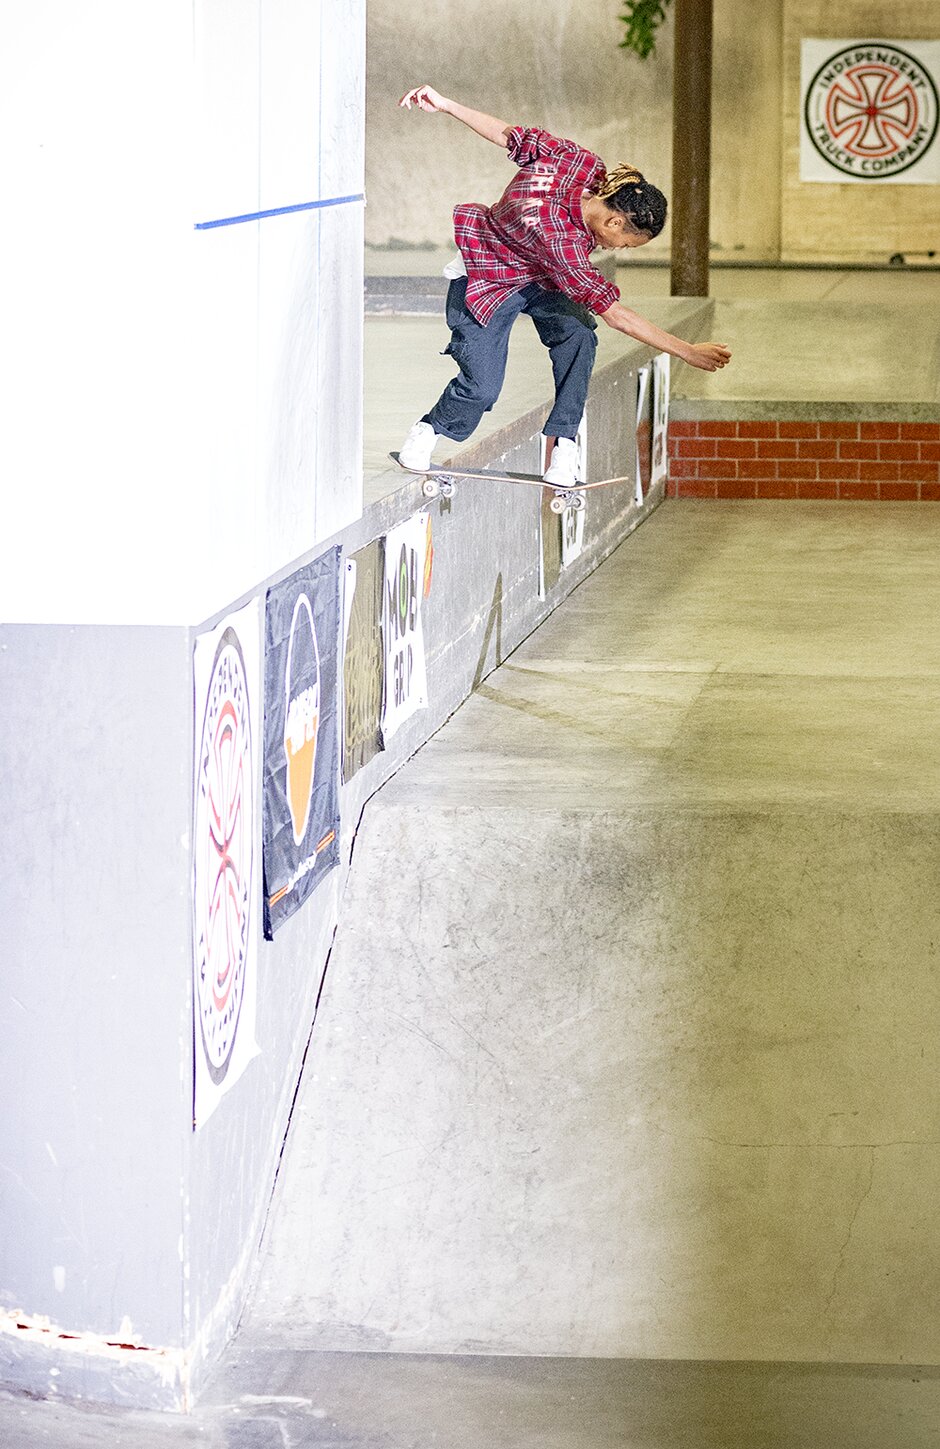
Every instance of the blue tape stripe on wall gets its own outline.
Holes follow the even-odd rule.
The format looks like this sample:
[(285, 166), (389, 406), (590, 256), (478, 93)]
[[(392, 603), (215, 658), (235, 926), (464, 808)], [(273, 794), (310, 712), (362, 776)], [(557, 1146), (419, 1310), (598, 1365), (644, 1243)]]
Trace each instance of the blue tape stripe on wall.
[(364, 201), (364, 193), (354, 195), (331, 198), (214, 220), (194, 224), (196, 230), (204, 230), (265, 219), (270, 217), (360, 202)]

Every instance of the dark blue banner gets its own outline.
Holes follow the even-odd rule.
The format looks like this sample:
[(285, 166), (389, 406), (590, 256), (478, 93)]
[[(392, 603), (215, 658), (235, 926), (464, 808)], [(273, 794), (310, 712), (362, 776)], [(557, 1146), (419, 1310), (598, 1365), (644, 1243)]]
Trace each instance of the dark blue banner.
[(339, 860), (339, 812), (338, 799), (339, 733), (337, 685), (341, 616), (340, 589), (342, 549), (335, 548), (267, 592), (265, 620), (265, 700), (263, 801), (264, 935), (268, 939), (300, 906)]

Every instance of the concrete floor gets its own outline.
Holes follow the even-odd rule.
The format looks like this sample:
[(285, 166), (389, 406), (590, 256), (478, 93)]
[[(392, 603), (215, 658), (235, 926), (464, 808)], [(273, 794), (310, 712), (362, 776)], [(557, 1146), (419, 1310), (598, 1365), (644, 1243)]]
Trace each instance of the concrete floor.
[(940, 1373), (935, 1369), (860, 1369), (804, 1365), (636, 1364), (579, 1360), (448, 1359), (355, 1355), (251, 1354), (235, 1349), (227, 1377), (216, 1384), (213, 1394), (190, 1418), (19, 1400), (0, 1392), (0, 1440), (6, 1449), (314, 1449), (586, 1449), (820, 1449), (933, 1449), (940, 1420)]
[[(940, 514), (912, 505), (667, 504), (503, 665), (369, 807), (298, 1107), (252, 1314), (191, 1420), (0, 1398), (0, 1442), (14, 1446), (263, 1449), (319, 1444), (345, 1449), (478, 1449), (816, 1449), (923, 1449), (938, 1442), (940, 1371), (909, 1366), (935, 1357), (940, 1302), (933, 1207), (940, 1189), (936, 884), (940, 766), (936, 763)], [(332, 1347), (463, 1347), (464, 1357), (324, 1352)], [(689, 1362), (701, 1357), (835, 1362)]]

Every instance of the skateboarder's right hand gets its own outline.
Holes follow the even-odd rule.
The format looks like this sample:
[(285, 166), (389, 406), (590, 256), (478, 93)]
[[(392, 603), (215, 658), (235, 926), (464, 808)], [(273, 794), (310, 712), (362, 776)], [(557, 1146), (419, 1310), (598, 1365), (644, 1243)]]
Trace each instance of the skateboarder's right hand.
[(408, 109), (415, 105), (426, 112), (437, 112), (445, 110), (448, 101), (429, 85), (421, 85), (410, 90), (399, 102), (399, 106)]
[(684, 360), (694, 367), (711, 372), (724, 367), (731, 359), (731, 351), (723, 344), (707, 343), (701, 344), (693, 344)]

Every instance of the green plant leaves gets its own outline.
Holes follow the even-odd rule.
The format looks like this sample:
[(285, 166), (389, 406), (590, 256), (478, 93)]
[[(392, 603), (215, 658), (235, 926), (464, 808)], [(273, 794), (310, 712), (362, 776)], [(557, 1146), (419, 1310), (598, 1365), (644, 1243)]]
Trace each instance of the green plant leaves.
[(655, 51), (656, 31), (666, 18), (666, 9), (672, 0), (626, 0), (626, 8), (619, 18), (624, 24), (626, 28), (624, 39), (620, 42), (620, 48), (632, 49), (640, 58), (645, 59)]

